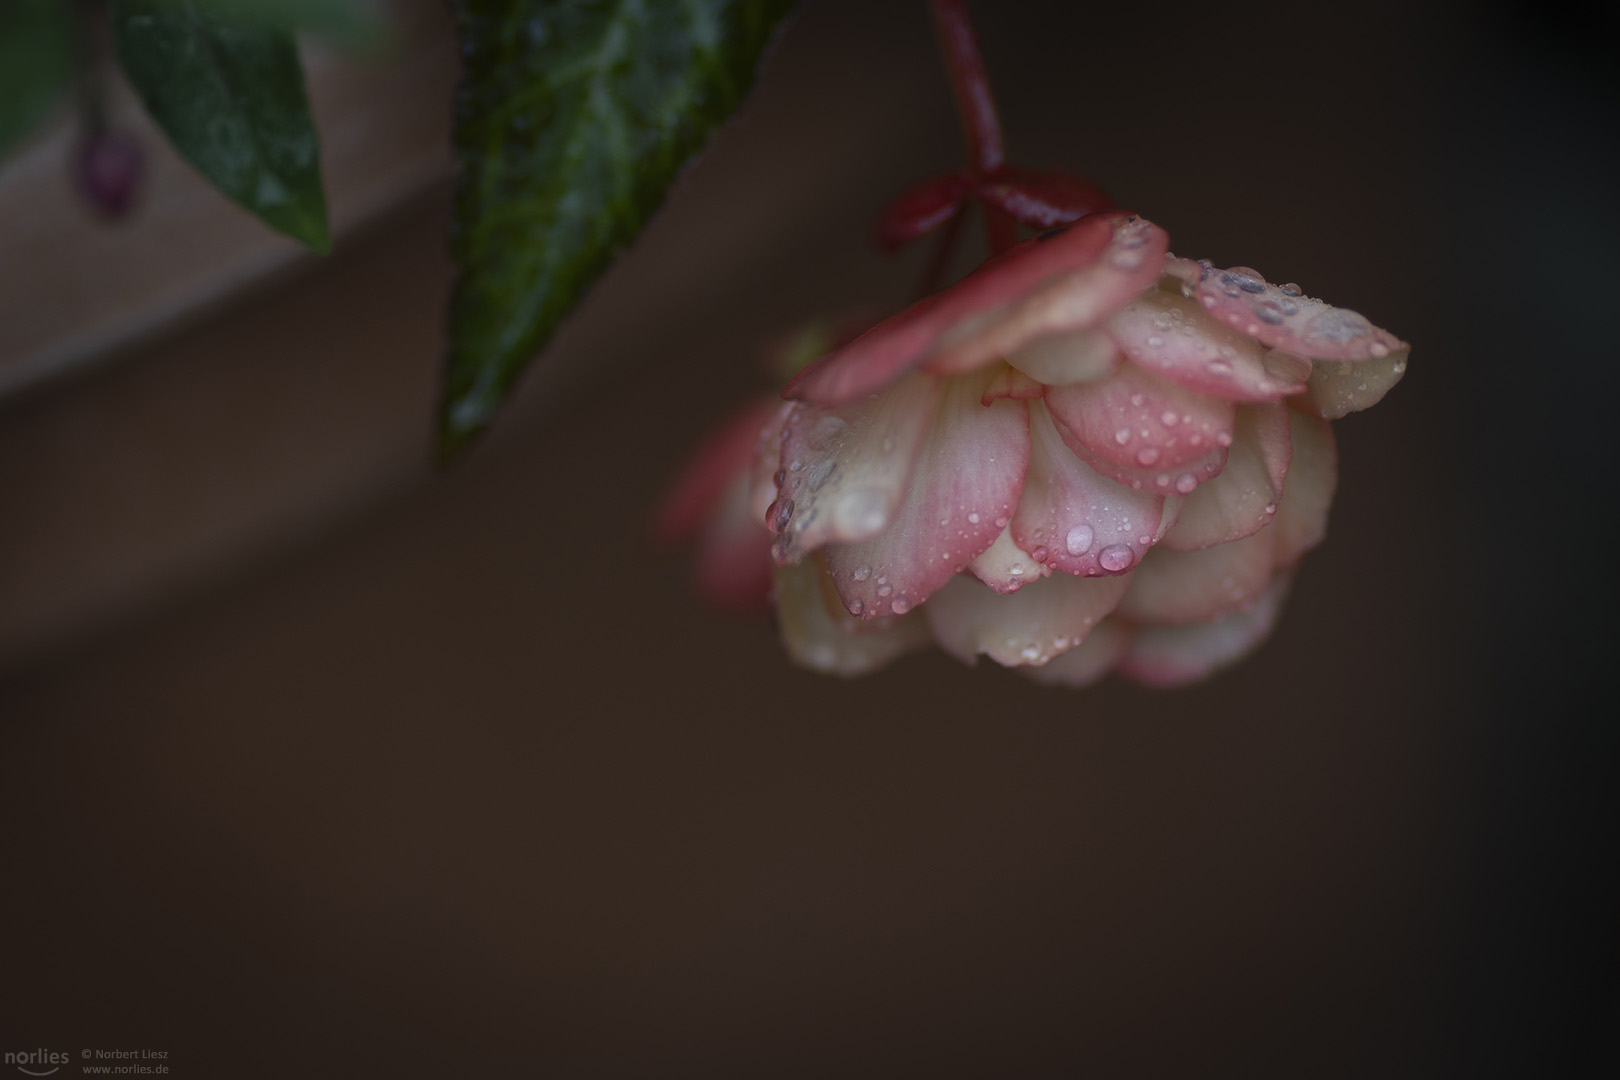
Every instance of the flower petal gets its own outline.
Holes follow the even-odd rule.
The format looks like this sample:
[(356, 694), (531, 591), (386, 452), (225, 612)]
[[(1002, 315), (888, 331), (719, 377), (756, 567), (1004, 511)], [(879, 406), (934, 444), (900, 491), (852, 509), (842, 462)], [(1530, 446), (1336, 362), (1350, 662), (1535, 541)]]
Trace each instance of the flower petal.
[(820, 560), (814, 557), (796, 565), (775, 568), (775, 594), (782, 640), (794, 662), (816, 671), (850, 677), (865, 674), (882, 667), (904, 653), (928, 644), (928, 624), (920, 618), (889, 618), (860, 622), (836, 611), (837, 601)]
[(1169, 291), (1148, 291), (1113, 316), (1106, 325), (1109, 332), (1133, 362), (1198, 393), (1236, 401), (1265, 401), (1303, 392), (1310, 369), (1310, 362), (1278, 352), (1268, 360), (1268, 350), (1255, 340), (1211, 318), (1196, 301)]
[(747, 614), (766, 610), (772, 581), (771, 536), (759, 519), (749, 514), (749, 490), (746, 477), (739, 475), (707, 524), (698, 545), (696, 574), (700, 592), (709, 603), (723, 611)]
[(1282, 495), (1292, 453), (1289, 418), (1299, 415), (1280, 403), (1244, 404), (1237, 409), (1234, 441), (1221, 474), (1189, 496), (1174, 526), (1164, 538), (1164, 547), (1187, 552), (1251, 536), (1272, 522)]
[(1112, 374), (1122, 364), (1123, 356), (1114, 340), (1103, 331), (1083, 329), (1053, 333), (1031, 339), (1006, 355), (1005, 359), (1009, 365), (1048, 386), (1058, 386), (1099, 380)]
[(940, 393), (903, 500), (886, 528), (864, 540), (832, 546), (827, 565), (850, 612), (865, 617), (904, 612), (919, 604), (990, 547), (1010, 518), (1022, 492), (1030, 453), (1029, 406), (1022, 401), (1005, 397), (985, 406), (979, 402), (994, 373), (982, 372), (972, 376), (938, 381)]
[(1326, 534), (1327, 518), (1337, 484), (1337, 451), (1331, 424), (1290, 410), (1291, 436), (1293, 456), (1272, 531), (1276, 533), (1275, 563), (1280, 566), (1292, 566), (1305, 552), (1319, 544)]
[(768, 511), (778, 496), (778, 485), (774, 473), (780, 468), (781, 448), (787, 436), (789, 423), (801, 408), (798, 404), (777, 401), (776, 410), (758, 436), (750, 470), (749, 513), (754, 522), (765, 524)]
[(1045, 665), (1019, 668), (1020, 672), (1038, 683), (1076, 688), (1092, 685), (1108, 674), (1128, 651), (1134, 632), (1130, 624), (1119, 619), (1105, 618), (1095, 626), (1081, 644), (1055, 657)]
[(688, 460), (662, 500), (652, 527), (654, 541), (661, 543), (673, 543), (691, 535), (716, 508), (736, 480), (749, 476), (758, 442), (782, 406), (773, 399), (751, 403), (731, 416), (701, 443)]
[(1004, 666), (1040, 665), (1083, 642), (1092, 629), (1116, 606), (1128, 583), (1126, 578), (1077, 578), (1059, 574), (1010, 594), (998, 594), (971, 576), (955, 577), (922, 608), (937, 641), (946, 652), (970, 664), (982, 653)]
[(1243, 657), (1263, 641), (1274, 627), (1289, 585), (1289, 576), (1282, 572), (1271, 583), (1250, 606), (1209, 622), (1174, 626), (1146, 626), (1139, 629), (1117, 668), (1118, 672), (1147, 685), (1170, 687), (1196, 681)]
[(939, 397), (939, 381), (915, 375), (856, 405), (835, 412), (796, 403), (783, 426), (774, 482), (777, 494), (763, 520), (778, 535), (772, 552), (779, 563), (798, 562), (807, 553), (827, 543), (865, 539), (888, 528), (900, 503)]
[(1066, 445), (1103, 475), (1140, 490), (1186, 495), (1219, 473), (1233, 438), (1234, 404), (1203, 396), (1169, 382), (1136, 365), (1128, 363), (1106, 381), (1050, 388), (1045, 399)]
[(1163, 230), (1141, 218), (1116, 215), (1099, 215), (1083, 220), (1075, 229), (1100, 218), (1112, 229), (1107, 248), (1086, 267), (1058, 276), (987, 318), (958, 324), (943, 334), (923, 365), (925, 370), (941, 375), (970, 371), (1015, 352), (1034, 339), (1059, 332), (1093, 327), (1156, 282), (1162, 270), (1169, 239)]
[(1124, 573), (1132, 569), (1173, 523), (1182, 499), (1128, 488), (1103, 477), (1069, 451), (1043, 404), (1031, 405), (1031, 456), (1024, 491), (1010, 528), (1014, 541), (1040, 565), (1072, 574), (1095, 576)]
[(921, 360), (945, 330), (979, 313), (1013, 302), (1048, 278), (1089, 265), (1111, 244), (1118, 214), (1091, 215), (1065, 229), (1026, 241), (991, 259), (957, 283), (918, 302), (802, 371), (783, 392), (784, 397), (823, 406), (841, 406), (880, 389)]
[(1406, 346), (1398, 337), (1374, 326), (1361, 314), (1302, 295), (1297, 285), (1270, 286), (1258, 272), (1244, 266), (1225, 270), (1206, 269), (1196, 291), (1199, 302), (1220, 321), (1272, 348), (1317, 361), (1326, 360), (1355, 361), (1383, 358)]
[[(1033, 558), (1030, 554), (1019, 548), (1012, 538), (1010, 525), (998, 535), (989, 548), (969, 564), (969, 570), (983, 582), (999, 593), (1010, 593), (1033, 581), (1049, 575), (1051, 571), (1049, 567)], [(1026, 493), (1029, 485), (1026, 478)]]
[(1313, 415), (1332, 420), (1374, 405), (1402, 378), (1406, 369), (1410, 348), (1404, 345), (1380, 358), (1357, 362), (1321, 362), (1314, 364), (1305, 394), (1289, 400), (1299, 408)]
[(1162, 549), (1150, 553), (1130, 576), (1130, 588), (1119, 607), (1120, 614), (1139, 621), (1158, 623), (1181, 623), (1206, 621), (1252, 602), (1266, 588), (1273, 572), (1275, 544), (1273, 530), (1264, 529), (1250, 537), (1196, 551), (1185, 552)]

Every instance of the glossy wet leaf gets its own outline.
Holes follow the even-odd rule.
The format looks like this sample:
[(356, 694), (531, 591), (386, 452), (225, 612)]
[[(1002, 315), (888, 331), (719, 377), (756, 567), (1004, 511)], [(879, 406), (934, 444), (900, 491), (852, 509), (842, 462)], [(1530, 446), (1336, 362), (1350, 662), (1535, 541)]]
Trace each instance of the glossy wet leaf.
[(745, 95), (775, 27), (794, 4), (788, 0), (453, 0), (467, 71), (457, 99), (455, 142), (459, 167), (453, 252), (459, 269), (449, 317), (451, 341), (441, 422), (441, 451), (449, 457), (488, 424), (519, 375), (613, 256), (635, 238), (677, 174)]
[(291, 30), (226, 21), (200, 0), (113, 0), (110, 10), (116, 51), (121, 65), (152, 116), (180, 152), (221, 191), (272, 227), (322, 252), (329, 247), (325, 200), (321, 183), (317, 137), (309, 112), (301, 67)]
[(73, 30), (70, 5), (62, 0), (0, 0), (0, 154), (4, 154), (41, 122), (68, 88), (73, 68)]

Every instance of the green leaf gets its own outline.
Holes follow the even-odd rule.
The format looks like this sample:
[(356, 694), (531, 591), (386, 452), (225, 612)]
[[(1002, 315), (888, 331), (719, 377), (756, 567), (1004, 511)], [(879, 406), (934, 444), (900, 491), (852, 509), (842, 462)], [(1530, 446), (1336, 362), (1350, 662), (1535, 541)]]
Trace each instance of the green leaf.
[(5, 153), (42, 121), (69, 84), (73, 71), (74, 49), (72, 11), (66, 0), (0, 0), (0, 155)]
[(385, 25), (375, 4), (360, 0), (199, 0), (208, 12), (220, 22), (302, 30), (328, 39), (346, 47), (370, 50), (377, 48), (385, 36)]
[(220, 21), (199, 0), (113, 0), (111, 11), (115, 47), (121, 64), (152, 116), (178, 150), (221, 191), (274, 228), (323, 253), (330, 247), (316, 133), (309, 113), (301, 66), (290, 30)]
[(682, 167), (740, 102), (780, 19), (793, 7), (793, 0), (453, 0), (466, 67), (456, 106), (458, 177), (452, 249), (458, 271), (450, 308), (450, 346), (440, 421), (440, 455), (450, 458), (488, 424), (521, 372), (616, 253), (635, 238)]

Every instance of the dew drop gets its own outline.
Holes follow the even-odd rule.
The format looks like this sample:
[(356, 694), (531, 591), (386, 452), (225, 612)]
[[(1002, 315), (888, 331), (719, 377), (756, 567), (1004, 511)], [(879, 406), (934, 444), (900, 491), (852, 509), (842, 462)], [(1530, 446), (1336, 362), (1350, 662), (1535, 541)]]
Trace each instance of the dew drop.
[(993, 523), (998, 529), (1007, 527), (1008, 519), (1004, 516), (999, 516), (995, 518)]
[(877, 590), (877, 595), (880, 597), (889, 597), (893, 592), (893, 587), (889, 585), (882, 585)]
[(1127, 272), (1139, 269), (1143, 264), (1143, 256), (1137, 251), (1126, 250), (1116, 253), (1110, 260), (1111, 265), (1116, 269)]
[(1375, 341), (1369, 345), (1368, 350), (1371, 355), (1376, 358), (1381, 358), (1387, 356), (1389, 352), (1389, 348), (1381, 342)]
[(1129, 427), (1122, 427), (1117, 429), (1114, 435), (1116, 443), (1123, 445), (1130, 441), (1131, 433)]
[(1198, 486), (1198, 482), (1195, 476), (1190, 473), (1183, 473), (1176, 481), (1176, 490), (1183, 495), (1189, 494)]
[(1233, 440), (1232, 433), (1227, 431), (1216, 432), (1215, 439), (1222, 447), (1231, 447)]
[(1065, 547), (1069, 554), (1075, 556), (1082, 555), (1090, 549), (1094, 540), (1094, 531), (1089, 525), (1081, 524), (1070, 529), (1065, 540)]
[(1104, 548), (1098, 557), (1099, 564), (1107, 571), (1117, 573), (1128, 569), (1132, 564), (1134, 557), (1132, 551), (1128, 546), (1115, 544)]
[(1160, 417), (1162, 424), (1167, 427), (1174, 427), (1179, 423), (1180, 417), (1172, 410), (1165, 410)]
[(1149, 347), (1156, 348), (1163, 346), (1164, 342), (1163, 338), (1154, 334), (1146, 339), (1146, 343)]
[(1031, 554), (1034, 559), (1038, 562), (1044, 562), (1048, 556), (1048, 550), (1043, 546), (1036, 548)]
[(782, 533), (790, 522), (795, 509), (795, 502), (791, 499), (779, 499), (772, 502), (767, 511), (767, 522), (771, 531), (776, 534)]
[(1160, 451), (1154, 447), (1144, 447), (1137, 452), (1136, 459), (1142, 466), (1149, 466), (1155, 463), (1158, 459), (1160, 455)]
[(1210, 362), (1207, 366), (1209, 371), (1213, 374), (1219, 376), (1230, 376), (1233, 370), (1231, 365), (1222, 361), (1217, 360)]
[(1270, 301), (1259, 301), (1253, 305), (1254, 314), (1263, 322), (1272, 325), (1278, 325), (1284, 322), (1285, 316), (1279, 305)]
[(909, 611), (911, 604), (903, 597), (896, 597), (892, 602), (891, 607), (896, 615), (902, 615)]
[(1130, 402), (1133, 407), (1141, 408), (1145, 401), (1145, 396), (1141, 393), (1135, 393), (1130, 396)]
[(1279, 287), (1281, 292), (1290, 297), (1297, 297), (1302, 295), (1302, 289), (1298, 284), (1290, 282), (1284, 284)]
[(968, 523), (977, 524), (982, 520), (980, 514), (976, 512), (970, 512), (967, 516)]
[(870, 565), (866, 564), (861, 564), (854, 568), (852, 575), (853, 579), (858, 582), (864, 582), (870, 579), (872, 575), (872, 569)]

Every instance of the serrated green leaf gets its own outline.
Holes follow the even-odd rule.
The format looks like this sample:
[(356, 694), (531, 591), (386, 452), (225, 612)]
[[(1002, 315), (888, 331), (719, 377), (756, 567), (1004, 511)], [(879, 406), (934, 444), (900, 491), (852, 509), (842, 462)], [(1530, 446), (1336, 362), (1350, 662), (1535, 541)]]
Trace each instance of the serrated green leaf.
[(274, 228), (324, 253), (330, 246), (316, 132), (309, 113), (302, 70), (290, 30), (223, 22), (197, 0), (112, 0), (111, 13), (115, 47), (121, 65), (152, 116), (179, 151), (222, 192)]
[(525, 367), (613, 256), (637, 235), (682, 167), (738, 104), (750, 85), (772, 33), (795, 0), (453, 0), (466, 68), (455, 107), (458, 180), (452, 248), (458, 271), (450, 308), (450, 345), (441, 418), (441, 456), (451, 457), (487, 425)]
[(70, 6), (63, 0), (0, 0), (0, 156), (41, 122), (66, 89), (73, 73), (73, 29)]

